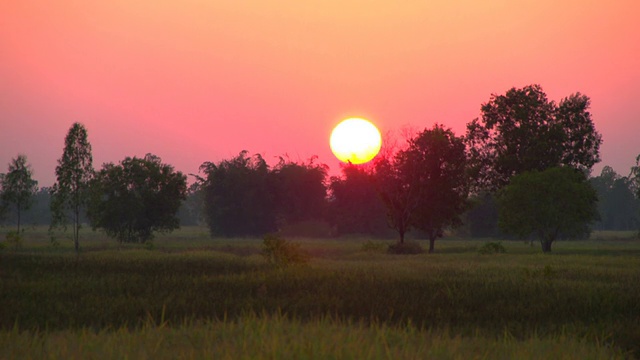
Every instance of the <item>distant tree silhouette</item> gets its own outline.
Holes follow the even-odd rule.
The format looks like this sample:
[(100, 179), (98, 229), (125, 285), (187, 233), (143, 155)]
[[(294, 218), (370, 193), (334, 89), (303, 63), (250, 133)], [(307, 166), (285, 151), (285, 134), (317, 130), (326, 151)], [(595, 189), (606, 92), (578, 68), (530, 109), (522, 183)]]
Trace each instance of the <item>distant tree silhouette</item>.
[(584, 173), (570, 167), (556, 167), (540, 171), (527, 171), (513, 177), (510, 183), (498, 192), (499, 218), (499, 225), (504, 232), (526, 238), (533, 235), (541, 242), (543, 252), (550, 252), (552, 243), (561, 235), (569, 237), (576, 236), (584, 233), (585, 226), (597, 219), (597, 194), (586, 179)]
[(240, 152), (238, 156), (228, 160), (224, 160), (216, 164), (208, 162), (201, 165), (200, 170), (205, 175), (201, 179), (204, 192), (204, 202), (205, 218), (212, 236), (232, 237), (237, 236), (260, 236), (277, 230), (275, 206), (275, 196), (271, 182), (269, 167), (260, 154), (249, 157), (246, 150)]
[(507, 184), (513, 176), (527, 171), (542, 170), (563, 165), (587, 172), (599, 161), (599, 147), (602, 141), (601, 136), (596, 130), (589, 111), (590, 101), (587, 96), (577, 93), (561, 100), (559, 104), (548, 100), (540, 85), (530, 85), (520, 89), (512, 88), (503, 95), (492, 94), (490, 101), (481, 106), (482, 118), (471, 121), (467, 126), (466, 140), (477, 185), (479, 188), (495, 190)]
[(186, 199), (182, 202), (177, 215), (181, 226), (186, 225), (194, 226), (195, 225), (201, 225), (204, 220), (204, 200), (203, 202), (204, 195), (203, 190), (199, 181), (196, 181), (189, 186), (186, 193)]
[(475, 238), (484, 238), (500, 236), (500, 233), (498, 227), (498, 208), (494, 196), (491, 192), (482, 192), (470, 198), (470, 208), (464, 215), (464, 222), (468, 225), (469, 235)]
[(592, 177), (589, 181), (596, 191), (598, 195), (598, 209), (600, 216), (600, 221), (595, 224), (596, 228), (604, 230), (632, 230), (637, 228), (640, 221), (638, 212), (640, 203), (635, 197), (633, 187), (633, 182), (631, 178), (621, 176), (614, 171), (611, 167), (605, 166), (600, 175), (596, 177)]
[(186, 198), (186, 176), (179, 172), (174, 171), (172, 166), (162, 163), (160, 158), (148, 153), (144, 158), (128, 157), (118, 164), (106, 163), (91, 182), (92, 194), (88, 210), (88, 216), (94, 228), (103, 228), (108, 236), (115, 238), (120, 242), (132, 242), (143, 243), (153, 238), (155, 232), (169, 232), (179, 227), (179, 221), (176, 215), (181, 202)]
[(327, 189), (324, 183), (327, 175), (328, 167), (323, 164), (315, 163), (317, 157), (313, 157), (306, 162), (295, 162), (281, 157), (279, 162), (271, 171), (273, 190), (275, 197), (274, 211), (276, 211), (279, 226), (298, 223), (304, 221), (322, 219), (326, 210)]
[(12, 159), (8, 166), (8, 172), (5, 174), (0, 174), (0, 199), (2, 202), (1, 207), (15, 210), (16, 216), (17, 236), (20, 236), (21, 226), (21, 219), (23, 212), (31, 207), (32, 203), (32, 198), (37, 190), (37, 181), (32, 179), (32, 172), (31, 167), (28, 163), (25, 155), (20, 155)]
[(329, 199), (327, 219), (334, 229), (335, 235), (358, 234), (377, 236), (386, 236), (389, 232), (386, 220), (385, 206), (376, 191), (371, 174), (367, 166), (348, 164), (341, 164), (342, 176), (331, 176), (329, 187)]

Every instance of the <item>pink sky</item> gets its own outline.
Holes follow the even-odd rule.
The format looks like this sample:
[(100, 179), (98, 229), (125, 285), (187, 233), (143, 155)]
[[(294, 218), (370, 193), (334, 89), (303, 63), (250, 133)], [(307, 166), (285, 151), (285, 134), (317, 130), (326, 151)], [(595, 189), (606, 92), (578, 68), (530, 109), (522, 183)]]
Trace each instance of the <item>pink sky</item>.
[(556, 100), (578, 91), (591, 97), (593, 118), (604, 139), (596, 175), (605, 164), (626, 176), (640, 150), (640, 1), (572, 1), (497, 1), (389, 1), (385, 0), (307, 1), (292, 0), (254, 1), (155, 0), (151, 1), (22, 0), (0, 2), (0, 172), (6, 172), (7, 163), (20, 152), (27, 155), (41, 186), (50, 186), (55, 180), (54, 169), (63, 147), (64, 137), (73, 122), (80, 121), (88, 128), (96, 169), (104, 162), (117, 162), (128, 156), (154, 153), (184, 173), (195, 173), (202, 162), (234, 157), (241, 149), (262, 153), (272, 164), (277, 156), (287, 153), (294, 159), (305, 159), (315, 154), (337, 174), (338, 162), (329, 149), (330, 130), (343, 118), (351, 116), (367, 117), (383, 131), (397, 130), (408, 124), (418, 128), (430, 127), (436, 122), (445, 124), (462, 136), (466, 123), (479, 115), (480, 105), (489, 100), (491, 94), (534, 83), (541, 84), (550, 98)]

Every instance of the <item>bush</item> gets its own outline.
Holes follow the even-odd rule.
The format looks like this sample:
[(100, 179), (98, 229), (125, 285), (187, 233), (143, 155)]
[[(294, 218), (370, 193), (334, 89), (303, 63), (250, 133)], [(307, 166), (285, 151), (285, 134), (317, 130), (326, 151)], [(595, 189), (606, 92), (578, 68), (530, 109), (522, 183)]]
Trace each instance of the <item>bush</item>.
[(418, 243), (412, 242), (406, 242), (402, 243), (396, 243), (389, 246), (387, 252), (391, 254), (419, 254), (424, 252), (424, 250)]
[(366, 242), (362, 244), (362, 246), (361, 250), (367, 252), (380, 252), (384, 251), (385, 244), (380, 242), (374, 242), (370, 240), (367, 240)]
[(302, 264), (308, 262), (309, 256), (305, 251), (301, 249), (299, 244), (290, 242), (276, 235), (270, 234), (264, 235), (262, 254), (269, 263), (278, 267), (282, 267), (294, 264)]
[(23, 239), (22, 234), (16, 231), (9, 231), (6, 235), (7, 244), (14, 247), (16, 249), (20, 248), (22, 245)]
[(481, 254), (491, 254), (502, 253), (506, 253), (506, 248), (499, 242), (487, 242), (477, 251)]

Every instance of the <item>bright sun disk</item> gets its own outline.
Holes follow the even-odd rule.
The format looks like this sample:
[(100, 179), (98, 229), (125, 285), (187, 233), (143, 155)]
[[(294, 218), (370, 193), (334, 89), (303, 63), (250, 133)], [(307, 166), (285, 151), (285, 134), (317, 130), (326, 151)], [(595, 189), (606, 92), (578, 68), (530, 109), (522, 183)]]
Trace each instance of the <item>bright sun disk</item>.
[(330, 139), (330, 146), (332, 151), (337, 158), (345, 163), (362, 164), (370, 161), (379, 153), (381, 146), (381, 136), (379, 130), (370, 121), (360, 118), (348, 118), (339, 123), (332, 131)]

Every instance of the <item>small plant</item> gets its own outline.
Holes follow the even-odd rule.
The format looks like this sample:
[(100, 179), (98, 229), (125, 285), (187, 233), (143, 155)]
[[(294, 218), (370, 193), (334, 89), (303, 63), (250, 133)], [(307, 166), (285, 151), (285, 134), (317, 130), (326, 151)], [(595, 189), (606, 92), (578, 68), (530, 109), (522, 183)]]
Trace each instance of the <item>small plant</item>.
[(506, 248), (499, 242), (487, 242), (477, 251), (481, 254), (491, 254), (502, 253), (506, 253)]
[(262, 256), (264, 256), (268, 263), (272, 264), (278, 267), (284, 267), (293, 264), (302, 264), (308, 262), (309, 256), (305, 251), (301, 249), (299, 244), (289, 242), (285, 239), (273, 234), (264, 235)]
[(390, 254), (419, 254), (424, 252), (424, 250), (418, 243), (412, 242), (406, 242), (402, 243), (397, 243), (390, 245), (386, 251)]
[(7, 244), (14, 247), (16, 249), (18, 249), (22, 246), (23, 238), (21, 233), (16, 231), (9, 231), (6, 235)]
[(366, 242), (362, 244), (362, 246), (361, 250), (365, 252), (381, 252), (384, 250), (385, 244), (380, 242), (374, 242), (370, 240), (367, 240)]

